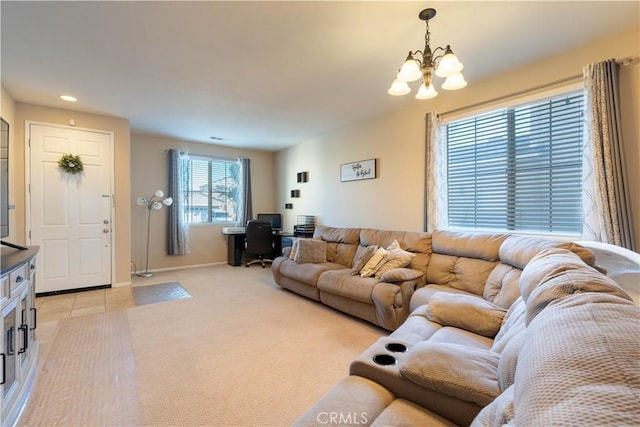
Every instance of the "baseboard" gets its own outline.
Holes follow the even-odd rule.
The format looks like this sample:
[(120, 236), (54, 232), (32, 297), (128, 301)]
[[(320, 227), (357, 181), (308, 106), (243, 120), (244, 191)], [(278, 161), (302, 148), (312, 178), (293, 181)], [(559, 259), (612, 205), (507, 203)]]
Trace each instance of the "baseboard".
[(97, 290), (111, 288), (111, 285), (97, 285), (99, 286), (94, 286), (79, 288), (68, 289), (51, 291), (36, 293), (36, 297), (41, 297), (64, 294), (73, 293), (83, 292)]
[[(224, 261), (220, 262), (190, 265), (162, 268), (150, 269), (149, 272), (156, 273), (162, 272), (182, 270), (196, 268), (208, 267), (220, 265), (224, 265), (228, 264)], [(132, 276), (140, 272), (131, 272)]]

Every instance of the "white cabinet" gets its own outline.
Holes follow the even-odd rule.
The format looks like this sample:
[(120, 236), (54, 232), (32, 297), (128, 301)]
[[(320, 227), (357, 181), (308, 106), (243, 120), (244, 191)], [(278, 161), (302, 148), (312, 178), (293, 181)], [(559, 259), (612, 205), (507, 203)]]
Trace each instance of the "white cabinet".
[(3, 321), (3, 332), (0, 338), (0, 360), (2, 371), (0, 381), (0, 422), (2, 426), (14, 424), (31, 391), (37, 369), (38, 349), (38, 342), (36, 337), (37, 319), (37, 312), (35, 304), (35, 288), (36, 272), (35, 257), (38, 247), (31, 247), (24, 251), (2, 248), (2, 271), (0, 291), (1, 312)]

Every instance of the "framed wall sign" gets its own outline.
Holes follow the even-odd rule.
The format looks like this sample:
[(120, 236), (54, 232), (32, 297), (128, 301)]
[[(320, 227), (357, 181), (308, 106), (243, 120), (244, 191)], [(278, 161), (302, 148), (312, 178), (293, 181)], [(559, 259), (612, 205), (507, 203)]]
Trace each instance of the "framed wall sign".
[(368, 159), (370, 160), (365, 160), (348, 163), (341, 165), (341, 182), (355, 181), (358, 180), (374, 179), (377, 177), (376, 166), (376, 159)]

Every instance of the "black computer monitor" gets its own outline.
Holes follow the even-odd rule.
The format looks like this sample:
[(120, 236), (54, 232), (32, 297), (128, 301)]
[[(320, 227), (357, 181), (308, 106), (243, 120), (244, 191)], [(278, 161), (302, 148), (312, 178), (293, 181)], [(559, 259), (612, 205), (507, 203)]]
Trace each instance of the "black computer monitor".
[(270, 221), (272, 226), (273, 231), (281, 231), (282, 229), (282, 219), (281, 214), (272, 214), (260, 213), (262, 214), (257, 214), (257, 218), (255, 219), (261, 220)]

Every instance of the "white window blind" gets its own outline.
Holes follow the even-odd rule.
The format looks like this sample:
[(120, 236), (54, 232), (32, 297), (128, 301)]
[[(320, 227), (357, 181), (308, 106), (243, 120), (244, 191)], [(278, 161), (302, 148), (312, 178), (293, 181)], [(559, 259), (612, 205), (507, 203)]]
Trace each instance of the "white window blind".
[(477, 229), (550, 233), (569, 235), (579, 235), (581, 231), (581, 203), (583, 118), (583, 91), (566, 94), (450, 122), (446, 126), (448, 186), (448, 224), (453, 227)]
[(184, 180), (186, 187), (185, 191), (186, 203), (185, 214), (187, 223), (193, 224), (202, 223), (236, 222), (238, 216), (240, 165), (237, 161), (202, 157), (191, 157), (187, 169), (188, 178)]

